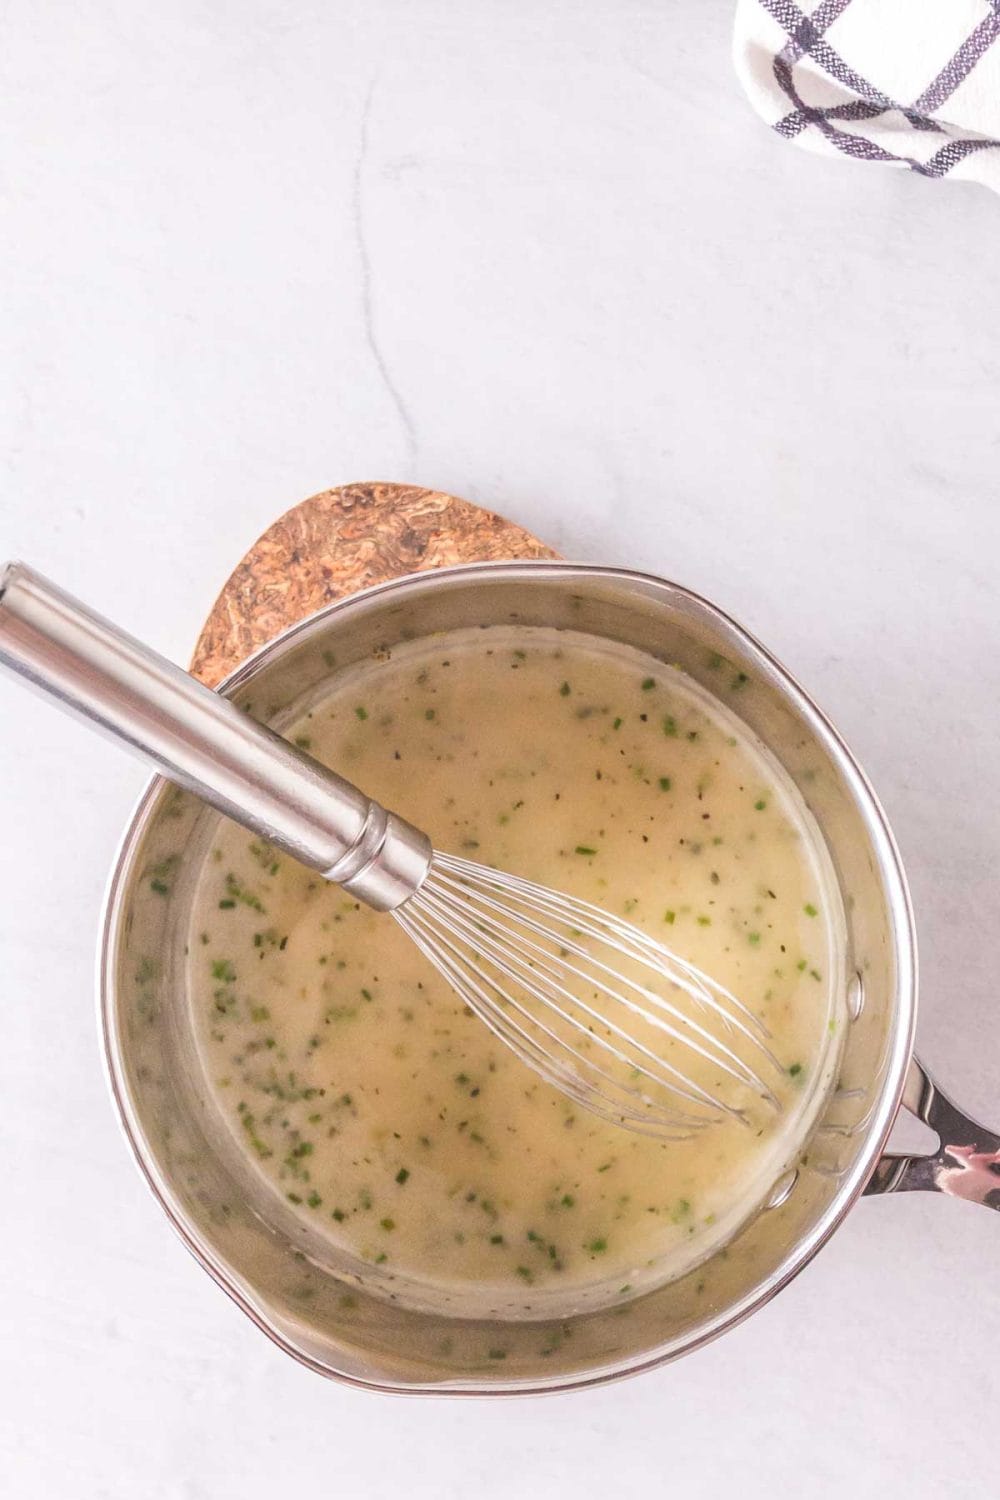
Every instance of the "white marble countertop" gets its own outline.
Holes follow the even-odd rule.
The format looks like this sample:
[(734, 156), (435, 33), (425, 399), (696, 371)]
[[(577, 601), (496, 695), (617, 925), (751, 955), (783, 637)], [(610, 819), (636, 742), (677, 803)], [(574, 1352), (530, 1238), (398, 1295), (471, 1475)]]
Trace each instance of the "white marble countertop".
[[(25, 556), (180, 659), (187, 657), (198, 623), (234, 559), (276, 513), (320, 487), (363, 478), (414, 480), (499, 507), (571, 556), (648, 567), (709, 593), (772, 645), (829, 710), (867, 766), (893, 819), (913, 885), (924, 959), (920, 1050), (959, 1099), (995, 1125), (1000, 1118), (1000, 1031), (996, 1024), (1000, 794), (999, 510), (1000, 203), (985, 190), (812, 157), (772, 137), (749, 113), (728, 68), (730, 5), (689, 0), (337, 0), (48, 5), (6, 5), (0, 79), (0, 185), (6, 234), (0, 269), (0, 552)], [(863, 1203), (801, 1278), (750, 1323), (684, 1363), (593, 1394), (489, 1404), (393, 1401), (323, 1383), (280, 1354), (220, 1294), (175, 1240), (128, 1158), (105, 1095), (93, 1017), (92, 967), (103, 881), (142, 770), (11, 685), (0, 683), (0, 932), (6, 1029), (0, 1053), (3, 1327), (0, 1349), (0, 1490), (20, 1500), (257, 1500), (316, 1491), (354, 1497), (596, 1497), (632, 1493), (984, 1497), (997, 1483), (1000, 1220), (965, 1204), (920, 1196)]]

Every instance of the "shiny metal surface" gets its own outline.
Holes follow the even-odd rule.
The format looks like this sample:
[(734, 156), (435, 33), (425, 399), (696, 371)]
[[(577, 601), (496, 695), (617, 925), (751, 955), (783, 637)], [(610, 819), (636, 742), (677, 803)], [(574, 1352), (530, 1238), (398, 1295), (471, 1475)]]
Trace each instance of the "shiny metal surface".
[[(156, 781), (148, 788), (126, 833), (108, 893), (101, 959), (101, 1010), (109, 1074), (120, 1117), (141, 1168), (179, 1234), (217, 1281), (277, 1343), (315, 1370), (350, 1382), (395, 1391), (507, 1393), (585, 1386), (669, 1360), (704, 1344), (760, 1307), (808, 1262), (849, 1211), (876, 1169), (902, 1095), (912, 1047), (916, 977), (912, 917), (895, 844), (868, 783), (836, 732), (772, 656), (712, 604), (664, 580), (620, 570), (552, 563), (478, 565), (402, 579), (331, 606), (260, 651), (221, 689), (241, 710), (250, 704), (279, 730), (324, 691), (331, 651), (342, 668), (416, 637), (465, 626), (517, 622), (578, 630), (640, 648), (678, 666), (728, 704), (766, 745), (797, 785), (829, 851), (845, 914), (844, 983), (855, 997), (840, 1041), (839, 1076), (809, 1137), (799, 1141), (757, 1214), (724, 1248), (689, 1274), (618, 1306), (581, 1306), (558, 1315), (473, 1316), (457, 1294), (423, 1306), (399, 1283), (315, 1237), (247, 1172), (199, 1092), (185, 987), (183, 951), (195, 875), (211, 839), (211, 815)], [(176, 873), (166, 894), (154, 892), (150, 876), (166, 859)]]
[(914, 1057), (910, 1061), (902, 1103), (938, 1134), (939, 1142), (936, 1152), (925, 1155), (887, 1153), (881, 1157), (864, 1192), (871, 1195), (908, 1191), (934, 1191), (1000, 1210), (1000, 1135), (971, 1119), (944, 1094), (918, 1059)]
[(432, 851), (425, 836), (229, 702), (23, 564), (9, 564), (0, 573), (0, 664), (158, 766), (168, 778), (380, 910), (390, 910), (413, 894), (426, 873)]

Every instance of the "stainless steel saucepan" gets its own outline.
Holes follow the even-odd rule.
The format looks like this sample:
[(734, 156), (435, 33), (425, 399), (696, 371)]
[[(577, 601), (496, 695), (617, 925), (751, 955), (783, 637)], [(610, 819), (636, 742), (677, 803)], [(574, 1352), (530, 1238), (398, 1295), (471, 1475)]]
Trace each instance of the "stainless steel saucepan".
[[(407, 577), (337, 603), (285, 633), (237, 670), (220, 689), (252, 715), (280, 729), (294, 721), (337, 671), (405, 641), (446, 629), (514, 622), (583, 631), (644, 650), (679, 666), (731, 707), (766, 744), (796, 782), (828, 845), (846, 913), (847, 1029), (836, 1088), (792, 1169), (775, 1182), (764, 1208), (721, 1252), (684, 1277), (621, 1306), (539, 1322), (464, 1316), (459, 1302), (446, 1312), (409, 1308), (369, 1285), (350, 1260), (316, 1239), (236, 1157), (214, 1108), (201, 1091), (185, 982), (184, 946), (194, 881), (219, 816), (158, 779), (149, 784), (124, 839), (109, 888), (100, 964), (101, 1018), (112, 1091), (136, 1160), (172, 1223), (197, 1258), (254, 1321), (289, 1353), (323, 1374), (387, 1390), (487, 1393), (538, 1391), (589, 1385), (675, 1358), (717, 1336), (772, 1298), (811, 1258), (863, 1193), (928, 1189), (1000, 1208), (1000, 1138), (969, 1119), (940, 1093), (912, 1052), (916, 991), (916, 954), (911, 911), (899, 857), (885, 818), (863, 773), (828, 721), (771, 655), (710, 602), (658, 578), (620, 570), (546, 562), (478, 565)], [(937, 1151), (924, 1157), (884, 1155), (886, 1139), (901, 1102), (938, 1132)]]

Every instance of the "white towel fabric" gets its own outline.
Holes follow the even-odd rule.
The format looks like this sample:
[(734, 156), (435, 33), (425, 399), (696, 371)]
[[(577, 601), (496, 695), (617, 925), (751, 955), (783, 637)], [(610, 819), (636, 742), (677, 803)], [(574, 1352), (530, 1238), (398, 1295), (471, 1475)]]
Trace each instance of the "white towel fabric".
[(735, 66), (754, 108), (779, 134), (817, 152), (906, 167), (928, 178), (969, 178), (1000, 189), (1000, 0), (801, 0), (738, 0), (734, 46)]

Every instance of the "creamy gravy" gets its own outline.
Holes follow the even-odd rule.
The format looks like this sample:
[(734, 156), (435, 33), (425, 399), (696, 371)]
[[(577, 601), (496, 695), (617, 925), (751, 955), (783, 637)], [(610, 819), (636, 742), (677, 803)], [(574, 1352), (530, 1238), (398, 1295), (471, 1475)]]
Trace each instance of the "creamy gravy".
[(189, 986), (209, 1089), (246, 1157), (285, 1204), (375, 1283), (413, 1301), (450, 1291), (463, 1306), (532, 1310), (621, 1298), (678, 1274), (714, 1250), (758, 1206), (793, 1156), (804, 1122), (817, 1110), (832, 1074), (841, 1017), (840, 916), (824, 853), (796, 793), (738, 720), (678, 671), (632, 651), (561, 631), (497, 628), (425, 639), (337, 676), (327, 696), (289, 730), (289, 737), (428, 832), (436, 847), (521, 873), (621, 913), (708, 971), (766, 1020), (783, 1070), (776, 1085), (784, 1112), (757, 1111), (750, 1126), (727, 1120), (684, 1142), (658, 1142), (592, 1117), (536, 1077), (467, 1011), (390, 918), (370, 911), (229, 823), (220, 821), (195, 899), (189, 946)]

